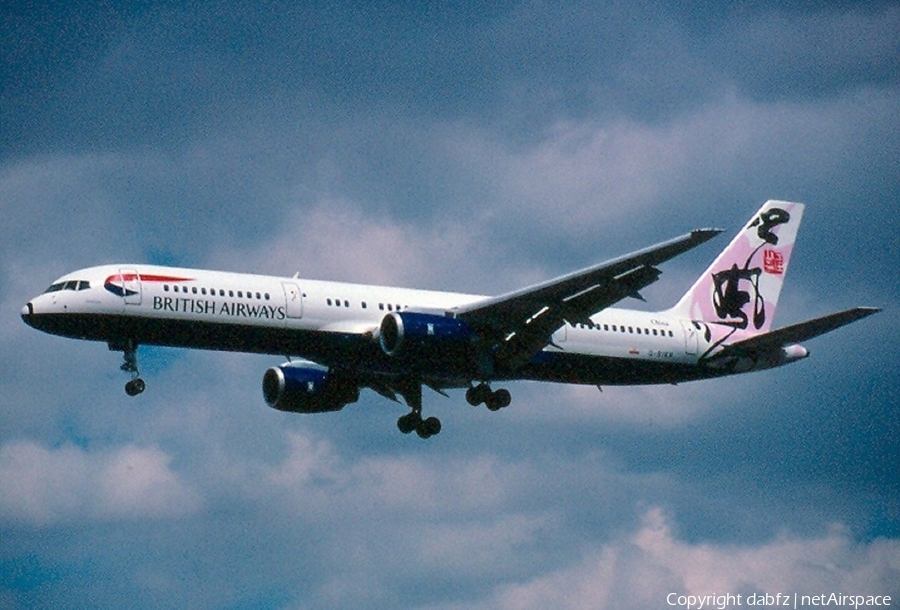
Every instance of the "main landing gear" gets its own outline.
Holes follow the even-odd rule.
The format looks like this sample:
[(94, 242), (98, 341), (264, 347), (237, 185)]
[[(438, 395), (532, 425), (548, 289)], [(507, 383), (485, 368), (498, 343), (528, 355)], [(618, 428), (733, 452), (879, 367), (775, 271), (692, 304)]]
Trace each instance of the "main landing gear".
[(415, 431), (421, 439), (426, 439), (439, 433), (442, 427), (439, 419), (433, 416), (426, 418), (422, 418), (422, 385), (418, 382), (413, 382), (400, 390), (401, 394), (411, 409), (410, 413), (397, 419), (397, 427), (404, 435)]
[[(426, 439), (437, 434), (441, 431), (441, 421), (436, 417), (422, 418), (422, 385), (418, 382), (412, 382), (399, 390), (406, 402), (411, 407), (411, 412), (400, 417), (397, 421), (397, 427), (404, 435), (415, 431), (420, 438)], [(497, 411), (510, 405), (512, 397), (507, 389), (492, 390), (487, 383), (481, 383), (469, 388), (466, 392), (466, 399), (473, 407), (484, 403), (490, 411)]]
[(130, 396), (135, 396), (143, 392), (146, 387), (145, 381), (139, 375), (137, 356), (137, 345), (131, 340), (127, 340), (123, 348), (124, 361), (120, 368), (124, 371), (132, 374), (132, 379), (125, 384), (125, 392)]
[(423, 419), (420, 411), (414, 410), (408, 414), (400, 417), (397, 422), (398, 429), (404, 434), (408, 434), (415, 430), (420, 438), (426, 439), (439, 433), (442, 426), (438, 418), (433, 416)]
[(511, 401), (511, 395), (509, 391), (505, 389), (499, 389), (493, 392), (487, 383), (482, 383), (471, 387), (466, 392), (466, 399), (469, 404), (473, 406), (477, 406), (484, 403), (490, 411), (497, 411), (510, 405)]

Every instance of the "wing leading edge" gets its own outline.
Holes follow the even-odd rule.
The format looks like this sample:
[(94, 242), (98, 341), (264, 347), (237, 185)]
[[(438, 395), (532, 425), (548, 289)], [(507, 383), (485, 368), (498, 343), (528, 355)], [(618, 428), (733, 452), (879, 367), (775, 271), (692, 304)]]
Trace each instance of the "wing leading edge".
[(496, 361), (508, 368), (514, 369), (528, 361), (532, 356), (551, 343), (551, 335), (566, 322), (586, 322), (590, 316), (630, 296), (641, 299), (639, 291), (657, 280), (662, 271), (654, 267), (707, 241), (722, 231), (715, 229), (698, 229), (677, 238), (538, 284), (462, 307), (451, 313), (499, 343)]

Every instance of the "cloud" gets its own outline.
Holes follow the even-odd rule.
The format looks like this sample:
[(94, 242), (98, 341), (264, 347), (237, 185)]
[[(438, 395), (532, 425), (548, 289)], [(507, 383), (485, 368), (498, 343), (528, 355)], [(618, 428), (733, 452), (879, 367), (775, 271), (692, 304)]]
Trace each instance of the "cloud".
[(321, 519), (338, 509), (337, 514), (357, 513), (362, 507), (396, 517), (410, 517), (429, 521), (451, 514), (489, 514), (507, 503), (513, 481), (520, 475), (513, 466), (498, 462), (490, 456), (459, 458), (440, 464), (432, 456), (416, 461), (406, 456), (363, 456), (354, 462), (336, 450), (328, 440), (310, 433), (287, 433), (288, 453), (280, 463), (263, 469), (261, 479), (274, 495), (280, 495), (289, 506), (313, 511)]
[(849, 90), (896, 83), (897, 70), (900, 65), (900, 49), (895, 34), (900, 24), (900, 10), (892, 3), (874, 3), (867, 5), (831, 7), (810, 11), (785, 10), (777, 11), (763, 11), (727, 22), (702, 46), (710, 58), (753, 99), (806, 99), (838, 96)]
[(247, 248), (234, 246), (216, 249), (208, 255), (209, 263), (234, 271), (251, 271), (287, 275), (297, 272), (301, 277), (310, 279), (354, 281), (359, 283), (419, 287), (431, 283), (438, 287), (437, 282), (431, 278), (436, 270), (443, 277), (453, 276), (454, 266), (473, 273), (479, 261), (466, 255), (472, 248), (473, 234), (465, 234), (463, 225), (448, 225), (440, 229), (417, 226), (371, 215), (360, 202), (325, 198), (313, 207), (296, 209), (280, 220), (264, 245)]
[(590, 551), (573, 565), (517, 584), (500, 586), (486, 602), (463, 606), (518, 610), (557, 608), (562, 610), (667, 607), (669, 594), (702, 596), (730, 594), (743, 596), (743, 605), (747, 605), (747, 596), (758, 593), (805, 594), (837, 593), (863, 595), (890, 595), (896, 599), (900, 589), (900, 541), (881, 539), (866, 543), (854, 541), (841, 526), (835, 525), (818, 537), (806, 539), (784, 533), (761, 545), (720, 545), (682, 541), (676, 536), (663, 510), (651, 507), (645, 512), (640, 528), (632, 534)]
[[(887, 305), (896, 300), (898, 165), (897, 9), (892, 3), (811, 6), (525, 2), (473, 6), (245, 5), (65, 8), (13, 13), (0, 94), (0, 307), (2, 409), (0, 419), (0, 605), (26, 608), (79, 604), (214, 607), (664, 607), (666, 593), (811, 585), (897, 582), (896, 394), (891, 354), (900, 323), (892, 310), (811, 342), (812, 357), (787, 369), (675, 387), (603, 388), (511, 383), (515, 403), (499, 413), (467, 407), (459, 390), (446, 399), (426, 391), (426, 410), (444, 421), (444, 432), (427, 443), (398, 434), (393, 422), (405, 408), (368, 392), (341, 413), (304, 416), (269, 411), (260, 399), (259, 377), (278, 357), (143, 348), (141, 365), (150, 389), (136, 401), (122, 393), (121, 355), (91, 344), (35, 333), (17, 317), (22, 304), (64, 272), (104, 262), (127, 260), (493, 294), (515, 289), (707, 224), (733, 231), (768, 197), (798, 199), (810, 205), (776, 323), (783, 324), (857, 304)], [(726, 237), (666, 264), (661, 281), (645, 292), (650, 310), (669, 307), (727, 241)]]
[(0, 451), (0, 517), (41, 526), (59, 523), (69, 523), (85, 520), (135, 520), (180, 517), (194, 513), (202, 503), (200, 495), (180, 479), (170, 467), (172, 458), (158, 448), (145, 448), (129, 445), (113, 450), (90, 452), (72, 445), (49, 449), (30, 441), (14, 441), (5, 444)]

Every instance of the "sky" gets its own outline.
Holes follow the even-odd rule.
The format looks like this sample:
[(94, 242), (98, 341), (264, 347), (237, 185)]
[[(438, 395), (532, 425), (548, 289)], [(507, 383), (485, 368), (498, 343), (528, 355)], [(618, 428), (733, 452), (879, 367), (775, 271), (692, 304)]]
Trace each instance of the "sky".
[[(237, 609), (403, 608), (428, 610), (668, 608), (667, 595), (838, 593), (900, 597), (900, 404), (897, 346), (900, 342), (900, 5), (894, 2), (494, 2), (4, 2), (0, 8), (0, 544), (0, 608), (95, 607)], [(807, 203), (775, 327), (859, 305), (883, 307), (882, 313), (808, 342), (810, 358), (783, 368), (739, 377), (659, 387), (586, 387), (511, 382), (513, 405), (497, 414), (467, 406), (461, 391), (425, 394), (425, 411), (442, 419), (442, 434), (426, 441), (398, 433), (395, 420), (407, 410), (369, 391), (338, 414), (300, 415), (271, 411), (260, 394), (262, 374), (278, 357), (141, 347), (146, 393), (127, 398), (118, 354), (104, 345), (44, 335), (21, 323), (21, 307), (65, 272), (111, 262), (154, 263), (499, 295), (708, 225), (735, 232), (767, 198)], [(636, 308), (670, 308), (730, 238), (723, 236), (664, 265), (662, 276)]]

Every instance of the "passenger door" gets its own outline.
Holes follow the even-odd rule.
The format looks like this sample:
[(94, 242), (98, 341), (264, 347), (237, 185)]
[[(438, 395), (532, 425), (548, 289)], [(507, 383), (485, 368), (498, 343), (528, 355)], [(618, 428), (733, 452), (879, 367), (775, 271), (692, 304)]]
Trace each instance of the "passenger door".
[(141, 305), (142, 301), (142, 291), (140, 277), (138, 273), (135, 269), (120, 269), (120, 273), (119, 278), (121, 281), (122, 294), (126, 305)]
[(290, 282), (283, 282), (283, 287), (286, 305), (285, 311), (288, 318), (301, 318), (303, 311), (303, 304), (302, 293), (297, 284)]
[(688, 355), (696, 355), (698, 351), (699, 335), (699, 331), (691, 320), (680, 320), (683, 328), (685, 341), (685, 353)]

